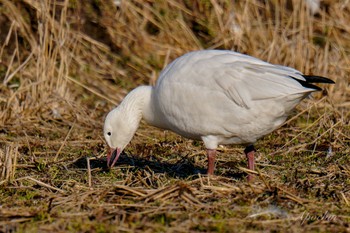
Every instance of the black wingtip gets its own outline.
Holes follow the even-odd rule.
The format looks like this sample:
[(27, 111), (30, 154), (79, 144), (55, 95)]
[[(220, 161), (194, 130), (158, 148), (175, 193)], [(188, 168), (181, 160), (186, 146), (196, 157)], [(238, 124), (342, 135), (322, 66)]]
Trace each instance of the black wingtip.
[(322, 91), (323, 89), (313, 84), (306, 82), (308, 81), (297, 80), (302, 86), (306, 88), (315, 89), (317, 91)]
[(306, 80), (307, 83), (323, 83), (334, 84), (336, 83), (332, 80), (328, 78), (320, 76), (308, 75), (303, 75), (303, 76)]
[(321, 76), (306, 75), (303, 75), (304, 79), (305, 77), (305, 81), (303, 80), (297, 79), (293, 77), (289, 76), (300, 83), (303, 87), (313, 89), (317, 91), (322, 91), (323, 89), (311, 83), (321, 83), (332, 84), (336, 83), (332, 80)]

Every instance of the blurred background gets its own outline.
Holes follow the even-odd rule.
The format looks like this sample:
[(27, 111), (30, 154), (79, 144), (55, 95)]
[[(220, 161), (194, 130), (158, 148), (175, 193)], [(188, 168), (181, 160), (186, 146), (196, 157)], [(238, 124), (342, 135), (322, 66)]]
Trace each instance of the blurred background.
[[(183, 232), (208, 231), (231, 232), (232, 228), (244, 231), (291, 231), (344, 232), (349, 230), (350, 186), (349, 154), (350, 150), (350, 0), (74, 0), (0, 0), (0, 231), (46, 232), (108, 232), (137, 230), (141, 232)], [(162, 69), (173, 60), (187, 52), (201, 49), (227, 49), (247, 54), (272, 63), (293, 67), (304, 73), (328, 77), (336, 82), (302, 103), (286, 125), (258, 142), (257, 147), (260, 155), (258, 159), (259, 183), (252, 185), (245, 184), (245, 173), (238, 166), (245, 166), (245, 159), (240, 146), (221, 147), (217, 163), (217, 177), (209, 179), (199, 177), (194, 172), (207, 167), (202, 144), (143, 124), (113, 171), (105, 172), (100, 163), (107, 153), (102, 131), (104, 117), (131, 90), (141, 84), (154, 85)], [(90, 170), (86, 158), (98, 158)], [(322, 219), (325, 213), (331, 214), (332, 218)]]
[(269, 62), (293, 67), (307, 74), (325, 75), (338, 83), (330, 89), (330, 97), (334, 103), (343, 106), (348, 106), (349, 97), (350, 5), (348, 0), (331, 1), (305, 0), (252, 0), (244, 1), (210, 0), (183, 1), (123, 0), (52, 1), (46, 0), (1, 0), (0, 67), (0, 123), (5, 126), (33, 119), (56, 119), (71, 122), (77, 119), (78, 124), (92, 120), (97, 120), (93, 125), (100, 127), (102, 115), (119, 101), (131, 89), (140, 84), (154, 84), (161, 70), (175, 58), (189, 51), (203, 49), (229, 49), (254, 56)]

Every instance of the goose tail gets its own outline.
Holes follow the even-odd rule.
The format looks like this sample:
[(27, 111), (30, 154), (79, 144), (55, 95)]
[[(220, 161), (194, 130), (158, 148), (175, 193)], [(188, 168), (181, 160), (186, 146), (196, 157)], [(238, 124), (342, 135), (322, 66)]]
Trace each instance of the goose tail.
[(294, 79), (300, 83), (303, 87), (313, 89), (317, 91), (322, 91), (322, 88), (319, 87), (313, 84), (314, 83), (321, 83), (332, 84), (336, 83), (332, 80), (328, 78), (320, 76), (308, 75), (302, 75), (305, 79), (305, 81), (303, 80), (292, 78)]

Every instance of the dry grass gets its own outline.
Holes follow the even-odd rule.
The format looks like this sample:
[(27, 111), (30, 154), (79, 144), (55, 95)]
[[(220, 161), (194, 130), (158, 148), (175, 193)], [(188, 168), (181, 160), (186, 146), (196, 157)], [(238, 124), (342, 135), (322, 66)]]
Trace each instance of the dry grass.
[[(234, 231), (345, 232), (350, 230), (350, 86), (350, 4), (348, 0), (323, 1), (318, 14), (312, 16), (302, 0), (263, 1), (259, 0), (239, 1), (203, 0), (190, 1), (122, 0), (117, 7), (112, 1), (34, 0), (0, 0), (0, 82), (0, 232), (230, 232)], [(121, 158), (116, 168), (107, 172), (103, 160), (106, 153), (102, 132), (103, 117), (131, 89), (140, 84), (153, 84), (162, 68), (173, 59), (188, 51), (205, 48), (224, 48), (246, 53), (274, 63), (287, 65), (308, 73), (326, 76), (337, 82), (313, 99), (303, 102), (296, 113), (283, 127), (258, 142), (259, 157), (256, 182), (248, 185), (245, 180), (245, 159), (239, 146), (222, 147), (218, 157), (216, 177), (196, 174), (205, 170), (206, 160), (201, 143), (181, 138), (173, 133), (152, 128), (143, 124)]]

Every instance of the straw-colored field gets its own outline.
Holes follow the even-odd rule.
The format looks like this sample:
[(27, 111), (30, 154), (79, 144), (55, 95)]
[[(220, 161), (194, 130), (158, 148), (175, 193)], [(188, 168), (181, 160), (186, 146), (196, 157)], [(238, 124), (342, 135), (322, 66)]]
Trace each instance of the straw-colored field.
[[(350, 0), (322, 0), (318, 13), (313, 14), (303, 0), (250, 0), (246, 1), (216, 0), (102, 0), (77, 1), (73, 0), (0, 0), (0, 232), (267, 232), (350, 232)], [(291, 66), (305, 73), (325, 76), (336, 82), (302, 103), (284, 126), (256, 143), (258, 154), (256, 182), (246, 183), (246, 159), (241, 146), (226, 146), (220, 148), (216, 166), (216, 176), (197, 175), (206, 169), (207, 161), (202, 143), (185, 139), (168, 131), (163, 131), (143, 124), (119, 160), (116, 167), (109, 171), (105, 169), (106, 146), (102, 132), (104, 116), (133, 88), (141, 84), (154, 84), (161, 70), (175, 58), (189, 51), (208, 48), (233, 50), (248, 54), (276, 64)]]

